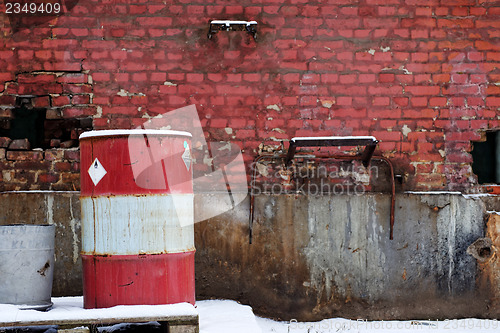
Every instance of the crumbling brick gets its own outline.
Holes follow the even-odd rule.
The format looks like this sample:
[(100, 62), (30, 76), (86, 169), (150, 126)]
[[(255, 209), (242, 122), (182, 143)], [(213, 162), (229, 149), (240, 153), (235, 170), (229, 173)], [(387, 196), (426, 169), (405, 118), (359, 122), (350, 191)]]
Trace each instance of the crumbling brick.
[(0, 146), (1, 148), (5, 148), (9, 147), (10, 144), (12, 140), (10, 138), (6, 137), (0, 137)]
[(8, 147), (11, 150), (29, 150), (31, 146), (29, 141), (27, 140), (29, 139), (14, 139), (16, 140), (12, 140)]

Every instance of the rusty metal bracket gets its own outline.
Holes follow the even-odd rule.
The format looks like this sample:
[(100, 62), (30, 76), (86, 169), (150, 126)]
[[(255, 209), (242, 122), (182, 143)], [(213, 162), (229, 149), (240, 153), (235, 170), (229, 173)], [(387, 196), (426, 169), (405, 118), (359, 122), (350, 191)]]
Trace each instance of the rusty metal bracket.
[(334, 135), (330, 137), (299, 137), (291, 139), (289, 149), (285, 161), (285, 165), (288, 166), (295, 155), (297, 147), (314, 147), (337, 146), (365, 146), (365, 149), (360, 157), (364, 166), (367, 167), (379, 141), (375, 137), (369, 136), (336, 137)]
[(221, 20), (211, 20), (210, 25), (208, 35), (207, 34), (208, 39), (212, 39), (213, 35), (214, 35), (220, 31), (246, 31), (251, 34), (255, 41), (257, 38), (257, 21), (243, 21)]
[[(395, 188), (394, 169), (392, 163), (388, 158), (381, 156), (373, 156), (374, 151), (378, 142), (374, 137), (351, 137), (345, 138), (328, 137), (324, 138), (308, 138), (302, 140), (295, 140), (295, 142), (299, 141), (299, 145), (290, 144), (290, 148), (287, 154), (261, 155), (254, 160), (254, 165), (251, 177), (250, 205), (249, 228), (249, 243), (252, 244), (253, 232), (254, 210), (254, 202), (253, 187), (256, 177), (256, 164), (264, 159), (275, 160), (283, 160), (286, 166), (295, 158), (309, 158), (326, 159), (349, 160), (362, 160), (366, 168), (369, 164), (370, 160), (377, 160), (385, 162), (388, 166), (390, 171), (391, 196), (390, 213), (390, 226), (389, 239), (393, 241), (395, 213)], [(334, 143), (333, 146), (342, 145), (346, 146), (357, 145), (367, 145), (362, 154), (353, 156), (347, 155), (338, 155), (320, 156), (296, 154), (296, 147), (327, 146), (331, 146), (327, 143)], [(314, 139), (323, 139), (315, 142)], [(341, 141), (341, 139), (348, 141)]]

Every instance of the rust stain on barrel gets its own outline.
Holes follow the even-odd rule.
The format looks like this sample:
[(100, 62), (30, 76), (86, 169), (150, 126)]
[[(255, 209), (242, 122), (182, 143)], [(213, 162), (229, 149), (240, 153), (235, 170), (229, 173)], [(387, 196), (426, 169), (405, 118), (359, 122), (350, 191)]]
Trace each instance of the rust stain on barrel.
[(50, 263), (48, 260), (43, 267), (37, 271), (41, 276), (45, 276), (47, 269), (51, 268), (50, 267)]

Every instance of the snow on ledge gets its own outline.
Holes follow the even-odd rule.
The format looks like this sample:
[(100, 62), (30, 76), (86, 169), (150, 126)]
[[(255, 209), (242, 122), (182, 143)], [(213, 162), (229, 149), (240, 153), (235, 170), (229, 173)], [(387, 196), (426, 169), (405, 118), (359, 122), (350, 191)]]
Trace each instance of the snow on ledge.
[(90, 131), (82, 133), (79, 138), (80, 139), (95, 137), (114, 136), (142, 135), (153, 135), (176, 136), (181, 136), (192, 137), (191, 133), (183, 131), (167, 130), (140, 129), (125, 130), (123, 129), (116, 129), (112, 130), (102, 130)]
[(340, 140), (351, 139), (349, 140), (356, 139), (361, 139), (366, 140), (379, 141), (373, 136), (330, 136), (328, 137), (295, 137), (291, 139), (291, 141), (312, 140)]
[(498, 196), (498, 195), (487, 193), (478, 193), (474, 194), (463, 194), (464, 197), (469, 198), (475, 199), (476, 198), (483, 197)]
[(403, 193), (407, 194), (426, 195), (462, 195), (462, 193), (458, 191), (406, 191)]
[(425, 195), (460, 195), (467, 199), (478, 199), (481, 197), (497, 196), (497, 195), (486, 193), (467, 194), (457, 191), (405, 191), (404, 194)]
[(58, 194), (77, 194), (81, 192), (79, 191), (66, 191), (46, 190), (20, 190), (18, 191), (6, 191), (0, 192), (0, 194), (10, 194), (14, 193), (19, 194), (25, 193), (30, 194), (38, 193), (45, 194), (49, 194), (53, 193)]
[(244, 21), (226, 20), (213, 20), (209, 23), (212, 24), (223, 24), (227, 26), (235, 24), (244, 25), (248, 25), (246, 26), (258, 24), (257, 23), (256, 21)]
[(197, 316), (198, 313), (194, 306), (188, 303), (183, 303), (163, 305), (137, 305), (117, 306), (109, 308), (95, 309), (83, 309), (83, 297), (52, 297), (53, 307), (47, 312), (32, 310), (20, 310), (16, 305), (0, 304), (0, 323), (26, 322), (43, 321), (80, 320), (85, 319), (106, 319), (111, 318), (128, 319), (140, 317), (190, 316)]

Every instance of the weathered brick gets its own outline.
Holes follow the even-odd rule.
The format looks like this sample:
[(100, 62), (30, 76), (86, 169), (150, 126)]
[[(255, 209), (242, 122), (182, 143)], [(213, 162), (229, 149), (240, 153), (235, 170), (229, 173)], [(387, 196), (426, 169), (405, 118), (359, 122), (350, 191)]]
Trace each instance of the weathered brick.
[(37, 181), (40, 183), (55, 183), (59, 181), (60, 177), (60, 175), (59, 174), (51, 173), (42, 173), (37, 176)]
[(12, 140), (10, 138), (6, 137), (0, 137), (0, 148), (8, 148), (8, 147), (10, 144)]
[[(430, 161), (443, 158), (433, 150), (444, 149), (442, 141), (432, 141), (424, 134), (422, 143), (400, 141), (380, 129), (387, 128), (399, 133), (401, 119), (414, 131), (418, 129), (426, 132), (497, 128), (500, 90), (495, 84), (500, 78), (496, 73), (500, 67), (498, 8), (492, 4), (468, 0), (367, 0), (360, 2), (345, 0), (330, 2), (293, 0), (289, 3), (274, 0), (227, 4), (217, 0), (209, 2), (181, 0), (168, 6), (141, 0), (135, 3), (120, 2), (113, 6), (97, 3), (77, 8), (58, 18), (57, 25), (51, 28), (37, 26), (30, 30), (31, 39), (9, 41), (8, 47), (1, 39), (0, 64), (0, 104), (8, 109), (14, 105), (16, 94), (39, 95), (38, 106), (47, 108), (46, 119), (94, 118), (95, 128), (126, 128), (143, 124), (146, 116), (153, 116), (194, 102), (210, 138), (221, 139), (229, 137), (225, 129), (232, 129), (237, 142), (249, 152), (255, 152), (260, 141), (271, 137), (287, 139), (297, 134), (324, 135), (374, 132), (389, 139), (379, 145), (380, 152), (388, 156), (403, 151), (415, 160)], [(254, 19), (259, 22), (257, 43), (246, 32), (219, 32), (212, 41), (205, 40), (206, 30), (200, 28), (200, 22), (211, 18)], [(408, 159), (393, 161), (399, 169), (409, 170), (427, 181), (424, 187), (442, 186), (442, 179), (432, 173), (445, 170), (420, 167), (412, 170)], [(50, 175), (56, 169), (70, 174), (78, 171), (78, 162), (68, 162), (46, 150), (45, 159), (50, 168), (43, 172)], [(56, 183), (38, 183), (39, 188), (60, 188), (79, 185), (76, 178), (65, 176), (69, 183), (64, 185), (62, 176)], [(22, 182), (35, 181), (34, 175), (39, 174), (34, 164), (29, 166), (34, 173), (18, 174)], [(447, 136), (448, 145), (465, 144), (467, 137)], [(117, 96), (122, 89), (131, 95)], [(455, 180), (448, 178), (450, 188)], [(79, 131), (73, 130), (73, 140)]]
[(438, 86), (409, 86), (405, 87), (405, 92), (414, 95), (418, 96), (427, 95), (439, 95), (440, 93), (440, 87)]
[(16, 139), (11, 141), (8, 147), (11, 150), (29, 150), (31, 146), (29, 141), (27, 140), (29, 139)]
[(20, 150), (18, 151), (12, 150), (8, 150), (6, 156), (7, 160), (20, 161), (39, 161), (43, 160), (43, 152), (39, 151), (24, 151)]

